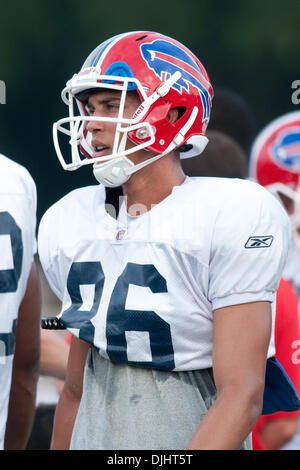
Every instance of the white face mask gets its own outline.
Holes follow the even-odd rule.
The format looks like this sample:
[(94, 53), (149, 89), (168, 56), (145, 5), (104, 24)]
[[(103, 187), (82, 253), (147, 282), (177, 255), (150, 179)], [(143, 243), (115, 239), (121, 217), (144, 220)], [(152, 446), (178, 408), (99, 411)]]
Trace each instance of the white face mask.
[[(155, 128), (146, 121), (142, 121), (154, 102), (167, 94), (172, 86), (180, 77), (180, 72), (176, 72), (167, 80), (160, 85), (151, 95), (147, 96), (139, 81), (135, 78), (100, 75), (90, 68), (75, 75), (68, 83), (62, 94), (62, 98), (69, 111), (69, 117), (58, 120), (53, 126), (53, 139), (56, 152), (62, 167), (66, 170), (75, 170), (84, 165), (92, 164), (95, 177), (102, 184), (112, 187), (119, 186), (128, 180), (134, 172), (171, 152), (183, 142), (186, 134), (194, 123), (199, 111), (197, 107), (194, 108), (188, 120), (171, 142), (164, 152), (136, 165), (127, 157), (133, 153), (151, 146), (155, 141)], [(88, 116), (82, 103), (76, 100), (81, 115), (74, 116), (74, 96), (83, 91), (96, 88), (100, 90), (109, 89), (120, 91), (120, 105), (117, 117), (104, 117)], [(91, 145), (91, 133), (86, 131), (86, 124), (89, 121), (107, 122), (116, 123), (116, 128), (112, 154), (98, 157), (92, 155), (96, 152)], [(142, 101), (132, 118), (124, 118), (124, 110), (127, 90), (133, 87), (139, 91)], [(71, 147), (71, 159), (68, 161), (64, 158), (58, 136), (59, 131), (69, 137), (69, 143)], [(204, 149), (209, 140), (204, 136), (197, 136), (197, 141), (193, 142), (193, 153), (198, 156)], [(134, 131), (138, 134), (140, 141), (145, 141), (130, 148), (126, 149), (128, 134)], [(85, 158), (80, 152), (79, 145), (83, 151), (90, 158)], [(104, 84), (98, 82), (104, 79)], [(185, 155), (189, 157), (194, 155)]]

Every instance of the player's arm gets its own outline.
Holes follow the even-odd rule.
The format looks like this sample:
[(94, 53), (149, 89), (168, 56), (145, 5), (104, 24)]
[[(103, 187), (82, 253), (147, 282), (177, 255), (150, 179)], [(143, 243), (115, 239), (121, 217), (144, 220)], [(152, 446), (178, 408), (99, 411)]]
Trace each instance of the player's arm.
[(35, 407), (36, 386), (39, 373), (40, 343), (40, 322), (41, 298), (40, 283), (35, 263), (33, 263), (30, 274), (28, 279), (26, 291), (19, 310), (16, 334), (16, 345), (13, 366), (12, 379), (4, 448), (8, 450), (17, 450), (24, 449), (29, 438), (34, 417)]
[(89, 344), (73, 336), (71, 341), (66, 378), (64, 386), (56, 409), (51, 447), (52, 450), (65, 450), (69, 449), (71, 437), (82, 393), (84, 367), (89, 346)]
[(296, 433), (298, 429), (299, 425), (299, 416), (294, 416), (267, 421), (264, 426), (260, 432), (260, 437), (266, 447), (270, 450), (275, 450), (279, 449), (284, 445), (289, 442)]
[[(300, 338), (299, 324), (298, 297), (294, 287), (291, 282), (282, 278), (277, 292), (276, 303), (275, 337), (276, 353), (276, 357), (285, 370), (300, 395), (300, 368), (296, 361), (292, 361), (292, 346), (295, 338)], [(272, 450), (279, 449), (291, 440), (298, 430), (300, 419), (300, 415), (297, 410), (296, 412), (279, 412), (267, 417), (263, 421), (256, 431), (260, 440), (266, 448)]]
[(188, 449), (216, 449), (223, 450), (239, 449), (243, 441), (252, 430), (256, 423), (261, 413), (264, 388), (267, 353), (271, 329), (271, 306), (269, 302), (257, 302), (221, 308), (214, 311), (213, 360), (213, 369), (217, 392), (217, 400), (211, 407), (195, 433)]

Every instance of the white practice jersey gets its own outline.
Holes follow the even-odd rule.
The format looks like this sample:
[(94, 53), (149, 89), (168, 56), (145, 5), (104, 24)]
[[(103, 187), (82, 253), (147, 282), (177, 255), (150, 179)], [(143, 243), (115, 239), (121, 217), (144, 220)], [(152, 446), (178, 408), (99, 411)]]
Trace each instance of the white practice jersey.
[(0, 154), (0, 290), (0, 449), (3, 449), (4, 438), (7, 416), (15, 342), (16, 325), (19, 307), (26, 290), (27, 281), (36, 248), (35, 230), (36, 226), (36, 189), (33, 180), (25, 168)]
[[(226, 306), (258, 301), (271, 301), (274, 313), (276, 293), (289, 247), (290, 227), (286, 214), (276, 199), (261, 186), (245, 180), (201, 177), (203, 178), (187, 178), (181, 186), (174, 187), (172, 193), (148, 212), (138, 217), (128, 217), (123, 203), (117, 221), (105, 209), (105, 188), (101, 185), (85, 187), (71, 192), (51, 207), (42, 218), (38, 240), (41, 263), (52, 289), (62, 302), (61, 321), (76, 336), (94, 345), (102, 356), (113, 361), (166, 370), (183, 371), (212, 367), (212, 341), (214, 310)], [(274, 354), (273, 340), (270, 345), (269, 356)]]

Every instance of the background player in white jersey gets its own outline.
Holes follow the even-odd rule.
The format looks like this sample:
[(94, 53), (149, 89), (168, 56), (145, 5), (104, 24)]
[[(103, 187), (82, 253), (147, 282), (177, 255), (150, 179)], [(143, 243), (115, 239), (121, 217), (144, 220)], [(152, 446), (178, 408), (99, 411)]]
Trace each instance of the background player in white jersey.
[[(114, 37), (97, 47), (62, 93), (71, 115), (54, 125), (54, 140), (57, 153), (64, 168), (72, 170), (86, 164), (93, 164), (94, 175), (101, 184), (73, 191), (51, 207), (43, 217), (39, 231), (39, 253), (45, 273), (53, 290), (62, 301), (61, 324), (73, 333), (66, 381), (56, 412), (52, 449), (226, 449), (249, 448), (251, 440), (248, 436), (261, 413), (267, 358), (274, 354), (273, 342), (269, 348), (275, 297), (289, 245), (289, 221), (280, 204), (263, 188), (249, 181), (209, 178), (187, 178), (182, 171), (179, 157), (199, 155), (207, 143), (205, 132), (209, 119), (213, 92), (209, 78), (202, 64), (185, 46), (163, 35), (149, 32), (132, 32)], [(70, 138), (72, 160), (65, 160), (60, 148), (59, 129)], [(74, 97), (80, 109), (80, 116), (74, 116)], [(268, 362), (267, 369), (275, 367), (273, 361)]]
[(41, 301), (39, 280), (34, 260), (34, 255), (36, 251), (36, 191), (34, 182), (25, 168), (0, 154), (0, 311), (0, 449), (24, 449), (30, 434), (35, 408), (35, 393), (39, 370), (40, 326), (40, 305)]

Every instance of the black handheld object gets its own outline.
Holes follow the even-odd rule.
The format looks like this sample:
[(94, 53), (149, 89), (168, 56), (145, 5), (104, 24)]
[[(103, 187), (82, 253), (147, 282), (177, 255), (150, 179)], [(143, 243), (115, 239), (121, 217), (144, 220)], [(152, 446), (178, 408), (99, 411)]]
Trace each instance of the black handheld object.
[(56, 317), (44, 317), (42, 318), (41, 319), (41, 326), (43, 329), (56, 330), (62, 330), (66, 329), (62, 322)]

